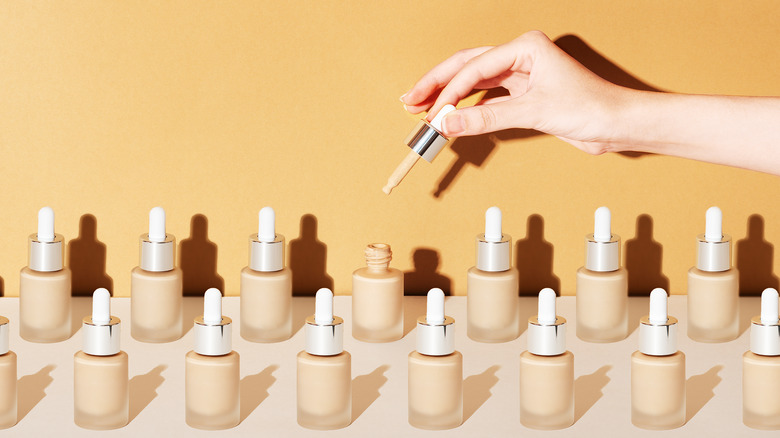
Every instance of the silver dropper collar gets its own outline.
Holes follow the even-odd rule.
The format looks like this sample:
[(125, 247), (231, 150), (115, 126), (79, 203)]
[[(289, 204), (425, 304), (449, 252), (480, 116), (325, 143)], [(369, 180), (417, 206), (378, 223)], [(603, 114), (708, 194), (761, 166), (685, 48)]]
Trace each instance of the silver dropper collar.
[(64, 248), (64, 237), (60, 234), (54, 234), (54, 239), (51, 241), (40, 241), (37, 234), (29, 235), (29, 255), (28, 266), (31, 270), (41, 272), (53, 272), (63, 270)]
[(205, 322), (203, 315), (195, 317), (194, 324), (195, 343), (194, 350), (197, 354), (208, 356), (222, 356), (228, 354), (232, 351), (232, 319), (226, 316), (221, 316), (220, 322), (215, 324)]
[(249, 252), (250, 256), (249, 261), (249, 265), (250, 269), (260, 272), (275, 272), (284, 269), (284, 257), (285, 237), (277, 232), (273, 241), (261, 241), (257, 233), (249, 236), (249, 243), (250, 247)]
[(731, 236), (723, 234), (720, 240), (707, 240), (704, 233), (697, 236), (697, 269), (708, 272), (717, 272), (726, 271), (731, 268)]
[(149, 237), (149, 233), (140, 235), (140, 260), (139, 267), (145, 271), (154, 272), (165, 272), (173, 270), (175, 266), (175, 249), (176, 247), (174, 235), (166, 233), (164, 241), (152, 241)]
[(500, 241), (489, 241), (485, 238), (485, 234), (483, 233), (476, 236), (476, 268), (482, 271), (491, 272), (497, 272), (506, 271), (511, 268), (511, 236), (503, 233)]
[(85, 354), (96, 356), (108, 356), (120, 353), (121, 320), (115, 316), (111, 316), (108, 323), (98, 323), (94, 322), (91, 315), (83, 318), (82, 322), (83, 342), (83, 350)]
[(343, 350), (343, 318), (333, 315), (331, 322), (321, 322), (316, 320), (315, 315), (311, 315), (305, 319), (305, 351), (310, 354), (318, 356), (332, 356), (340, 354)]
[(428, 122), (424, 118), (417, 123), (413, 130), (406, 137), (405, 142), (411, 149), (426, 161), (431, 162), (439, 153), (447, 143), (449, 139), (441, 132), (437, 130)]
[(3, 355), (9, 352), (10, 347), (9, 344), (10, 327), (9, 319), (3, 316), (0, 316), (0, 355)]
[(761, 301), (761, 314), (751, 319), (750, 342), (750, 350), (756, 354), (766, 356), (780, 356), (780, 319), (778, 316), (778, 293), (776, 289), (768, 288), (762, 292)]
[(429, 356), (443, 356), (451, 354), (455, 351), (454, 344), (454, 327), (455, 319), (449, 316), (445, 316), (443, 321), (439, 322), (429, 322), (425, 314), (417, 318), (417, 340), (416, 351), (421, 354)]
[(609, 272), (618, 270), (620, 267), (620, 236), (612, 233), (609, 241), (598, 241), (594, 238), (594, 234), (589, 234), (585, 237), (586, 245), (586, 250), (585, 269), (596, 272)]

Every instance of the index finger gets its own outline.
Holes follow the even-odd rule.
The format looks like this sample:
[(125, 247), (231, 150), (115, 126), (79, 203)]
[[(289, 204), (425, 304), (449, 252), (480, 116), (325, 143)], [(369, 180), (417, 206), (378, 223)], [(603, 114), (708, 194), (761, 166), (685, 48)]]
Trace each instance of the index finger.
[(435, 91), (445, 86), (469, 60), (491, 49), (491, 45), (490, 46), (466, 49), (457, 52), (449, 58), (434, 67), (421, 77), (410, 90), (404, 95), (403, 100), (405, 104), (410, 106), (417, 105), (429, 98)]

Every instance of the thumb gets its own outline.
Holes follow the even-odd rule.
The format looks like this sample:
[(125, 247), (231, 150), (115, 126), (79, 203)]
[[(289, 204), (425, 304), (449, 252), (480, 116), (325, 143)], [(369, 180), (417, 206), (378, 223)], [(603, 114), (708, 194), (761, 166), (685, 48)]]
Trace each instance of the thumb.
[(511, 128), (530, 127), (529, 113), (526, 109), (522, 98), (514, 98), (499, 102), (479, 105), (459, 109), (448, 114), (442, 119), (442, 128), (445, 135), (453, 137), (477, 135)]

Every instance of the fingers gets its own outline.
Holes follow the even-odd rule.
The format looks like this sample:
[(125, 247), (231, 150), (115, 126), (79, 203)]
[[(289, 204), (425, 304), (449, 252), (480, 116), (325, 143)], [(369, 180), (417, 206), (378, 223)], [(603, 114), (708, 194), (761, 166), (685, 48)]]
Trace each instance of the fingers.
[(536, 116), (532, 110), (529, 96), (525, 96), (507, 99), (497, 98), (492, 103), (479, 105), (456, 110), (445, 116), (442, 122), (442, 128), (446, 136), (453, 137), (482, 134), (510, 128), (533, 128)]
[(459, 51), (449, 58), (436, 66), (424, 75), (412, 88), (409, 92), (402, 96), (401, 101), (408, 106), (419, 106), (438, 90), (444, 87), (463, 66), (464, 64), (474, 57), (490, 49), (492, 47), (479, 47)]

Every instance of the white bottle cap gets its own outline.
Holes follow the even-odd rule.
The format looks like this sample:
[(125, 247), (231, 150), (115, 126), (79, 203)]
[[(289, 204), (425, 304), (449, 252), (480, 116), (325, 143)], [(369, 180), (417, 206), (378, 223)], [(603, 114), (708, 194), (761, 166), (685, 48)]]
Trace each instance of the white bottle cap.
[(566, 350), (566, 320), (556, 314), (556, 293), (550, 288), (545, 288), (540, 291), (538, 301), (538, 315), (530, 318), (528, 322), (528, 351), (534, 355), (545, 356), (553, 356), (563, 354)]
[(285, 240), (284, 236), (275, 232), (275, 213), (273, 208), (267, 206), (261, 209), (259, 213), (259, 225), (257, 234), (249, 236), (250, 250), (249, 266), (252, 270), (260, 272), (275, 272), (284, 269), (284, 252)]
[(326, 288), (322, 288), (317, 291), (315, 301), (315, 314), (306, 318), (305, 331), (306, 344), (305, 351), (310, 354), (320, 356), (331, 356), (340, 354), (343, 350), (343, 319), (333, 314), (333, 294), (331, 290)]
[(28, 266), (31, 270), (41, 272), (51, 272), (58, 271), (63, 269), (64, 250), (64, 240), (62, 235), (55, 233), (54, 222), (54, 210), (50, 207), (43, 207), (38, 214), (38, 232), (29, 236), (29, 255)]
[(9, 350), (9, 342), (10, 326), (9, 319), (3, 316), (0, 316), (0, 355), (6, 354)]
[(420, 120), (411, 133), (406, 137), (405, 142), (408, 146), (424, 159), (430, 163), (435, 158), (448, 141), (448, 138), (442, 133), (441, 122), (446, 114), (450, 113), (456, 109), (453, 105), (445, 105), (429, 124), (425, 119)]
[(217, 288), (209, 288), (204, 295), (204, 308), (203, 315), (195, 318), (194, 323), (195, 344), (194, 351), (198, 354), (208, 356), (220, 356), (228, 354), (232, 351), (232, 320), (228, 317), (222, 315), (222, 294)]
[(594, 233), (586, 236), (586, 253), (585, 268), (591, 271), (600, 272), (609, 272), (618, 270), (620, 267), (620, 236), (611, 233), (611, 213), (608, 208), (602, 206), (595, 211), (594, 218)]
[(445, 315), (444, 304), (444, 294), (442, 290), (438, 288), (432, 288), (427, 295), (427, 299), (426, 314), (417, 319), (417, 340), (416, 351), (421, 354), (431, 356), (443, 356), (448, 355), (454, 352), (454, 324), (455, 320), (451, 317)]
[(761, 315), (751, 318), (750, 345), (750, 350), (756, 354), (766, 356), (780, 356), (780, 318), (778, 318), (779, 306), (778, 291), (772, 288), (768, 288), (763, 291), (761, 298)]
[(650, 305), (649, 314), (640, 319), (639, 342), (639, 349), (641, 353), (653, 356), (666, 356), (671, 355), (677, 352), (677, 319), (668, 315), (668, 297), (666, 291), (661, 288), (655, 288), (650, 294)]
[(173, 270), (175, 266), (175, 236), (166, 233), (166, 215), (163, 207), (153, 207), (149, 213), (149, 232), (140, 236), (140, 260), (139, 267), (145, 271), (154, 272), (164, 272)]
[(108, 356), (116, 354), (120, 352), (120, 336), (121, 322), (119, 318), (110, 315), (110, 294), (106, 288), (99, 288), (94, 291), (92, 301), (92, 315), (83, 318), (82, 322), (83, 340), (83, 350), (85, 354), (96, 356)]
[(511, 267), (511, 237), (507, 234), (502, 234), (502, 214), (500, 209), (494, 206), (487, 209), (485, 216), (485, 233), (476, 236), (476, 268), (482, 271), (491, 272), (497, 272), (509, 270)]
[(717, 272), (726, 271), (731, 268), (731, 236), (722, 234), (722, 211), (717, 207), (711, 207), (706, 211), (705, 233), (697, 236), (697, 268), (703, 271), (710, 272)]

